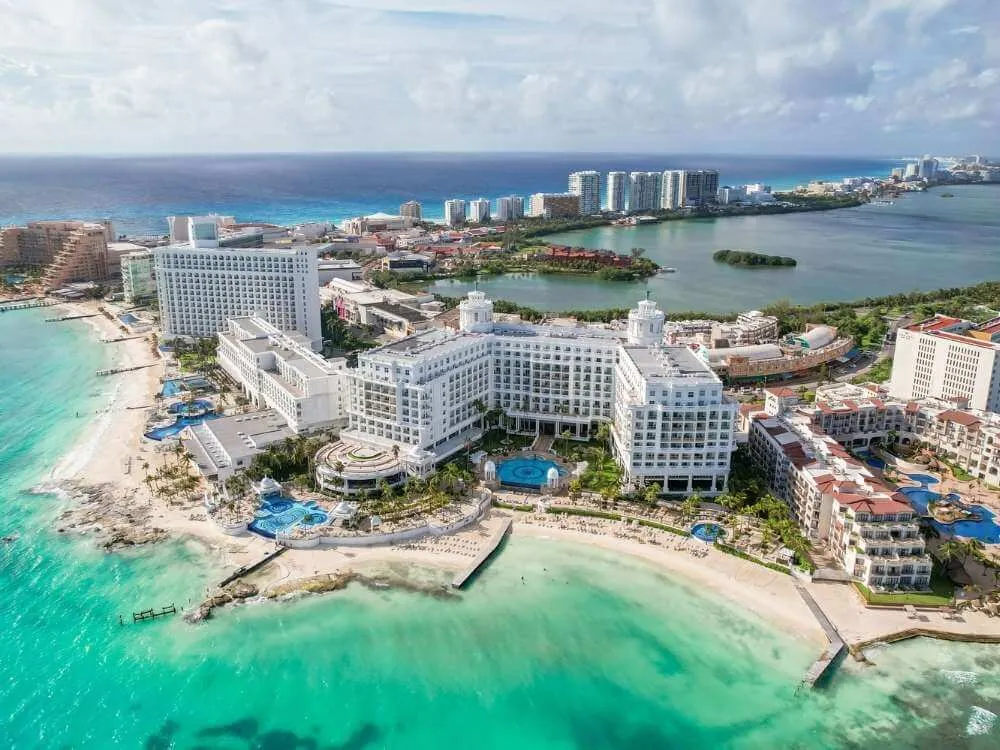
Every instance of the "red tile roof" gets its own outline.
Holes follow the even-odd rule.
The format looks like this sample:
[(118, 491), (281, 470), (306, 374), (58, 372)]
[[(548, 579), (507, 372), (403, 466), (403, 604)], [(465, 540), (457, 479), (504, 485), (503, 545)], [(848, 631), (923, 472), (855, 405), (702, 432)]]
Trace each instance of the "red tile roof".
[(956, 325), (963, 322), (962, 319), (940, 315), (936, 315), (929, 319), (907, 326), (906, 330), (917, 332), (937, 332)]
[(981, 420), (971, 414), (957, 410), (948, 410), (938, 414), (937, 419), (941, 421), (952, 422), (968, 427), (981, 424)]
[(790, 398), (797, 397), (797, 392), (790, 388), (784, 387), (780, 387), (774, 388), (765, 389), (765, 392), (779, 398)]

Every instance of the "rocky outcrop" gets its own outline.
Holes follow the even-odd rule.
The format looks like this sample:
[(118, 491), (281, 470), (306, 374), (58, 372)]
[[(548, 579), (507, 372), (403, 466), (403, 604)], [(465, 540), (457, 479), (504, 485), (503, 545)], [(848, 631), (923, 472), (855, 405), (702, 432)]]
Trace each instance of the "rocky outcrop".
[(71, 485), (63, 488), (70, 497), (71, 506), (62, 512), (59, 518), (57, 529), (59, 533), (94, 534), (100, 547), (109, 552), (124, 548), (159, 542), (167, 538), (168, 534), (164, 529), (154, 526), (151, 521), (151, 508), (147, 505), (136, 502), (136, 490), (122, 491), (109, 484), (95, 486)]
[(212, 613), (215, 608), (234, 603), (241, 603), (247, 600), (258, 596), (259, 590), (254, 584), (242, 581), (235, 581), (203, 601), (197, 608), (186, 613), (183, 618), (189, 623), (198, 623), (210, 618)]

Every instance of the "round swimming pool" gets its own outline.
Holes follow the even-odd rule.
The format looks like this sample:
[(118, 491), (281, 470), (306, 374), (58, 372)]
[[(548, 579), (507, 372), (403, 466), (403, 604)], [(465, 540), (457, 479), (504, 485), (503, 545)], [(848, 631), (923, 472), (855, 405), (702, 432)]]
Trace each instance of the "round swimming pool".
[(535, 457), (517, 457), (502, 461), (497, 468), (497, 478), (501, 484), (509, 486), (539, 489), (545, 486), (549, 470), (554, 467), (562, 477), (568, 473), (551, 460)]
[(710, 522), (700, 522), (693, 525), (691, 529), (691, 535), (702, 541), (709, 542), (714, 542), (720, 537), (724, 535), (724, 528), (718, 524)]

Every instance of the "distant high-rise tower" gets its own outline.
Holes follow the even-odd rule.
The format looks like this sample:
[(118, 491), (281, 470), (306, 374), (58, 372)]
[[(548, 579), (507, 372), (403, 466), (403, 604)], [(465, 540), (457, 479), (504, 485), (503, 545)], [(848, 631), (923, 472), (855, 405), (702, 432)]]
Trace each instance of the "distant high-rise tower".
[(685, 172), (682, 170), (669, 170), (663, 172), (662, 177), (660, 200), (660, 208), (666, 210), (674, 210), (684, 206), (684, 198), (683, 191), (685, 183)]
[(629, 200), (628, 207), (630, 212), (653, 210), (659, 207), (661, 173), (656, 172), (632, 172), (629, 177)]
[(627, 177), (625, 172), (619, 171), (613, 171), (608, 173), (606, 190), (607, 200), (607, 210), (614, 212), (622, 212), (626, 209), (625, 194), (626, 181)]
[(490, 221), (490, 202), (484, 198), (480, 198), (470, 202), (469, 207), (469, 219), (474, 222), (481, 223)]
[(498, 199), (497, 206), (496, 221), (508, 221), (522, 218), (524, 214), (524, 199), (520, 196), (507, 196)]
[(702, 206), (716, 201), (719, 185), (719, 174), (717, 170), (697, 170), (684, 172), (684, 190), (682, 198), (682, 205), (693, 206)]
[(600, 213), (600, 176), (598, 172), (592, 170), (570, 173), (568, 181), (568, 193), (580, 196), (580, 214), (585, 215)]
[(923, 180), (927, 181), (931, 181), (935, 179), (938, 166), (938, 160), (926, 154), (918, 163), (918, 177)]
[(422, 216), (422, 207), (420, 203), (414, 200), (411, 200), (404, 203), (400, 206), (399, 213), (401, 217), (412, 219), (414, 221), (420, 221)]
[(444, 202), (444, 214), (445, 222), (448, 226), (455, 227), (464, 224), (466, 220), (466, 202), (461, 199), (451, 199)]

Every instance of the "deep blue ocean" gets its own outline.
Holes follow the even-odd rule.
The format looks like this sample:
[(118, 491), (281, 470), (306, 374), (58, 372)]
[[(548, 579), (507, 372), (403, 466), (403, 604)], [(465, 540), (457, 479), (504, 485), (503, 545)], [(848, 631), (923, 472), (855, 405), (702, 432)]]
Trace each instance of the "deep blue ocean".
[(814, 179), (885, 175), (900, 162), (896, 159), (711, 155), (630, 154), (512, 154), (347, 153), (337, 154), (143, 156), (97, 157), (0, 157), (0, 225), (50, 218), (112, 219), (119, 234), (166, 233), (166, 215), (214, 212), (235, 215), (239, 220), (287, 223), (311, 220), (338, 220), (377, 211), (397, 212), (400, 203), (413, 199), (422, 202), (426, 217), (441, 217), (444, 200), (566, 190), (568, 173), (578, 170), (648, 170), (714, 168), (720, 170), (720, 184), (764, 183), (784, 189)]

